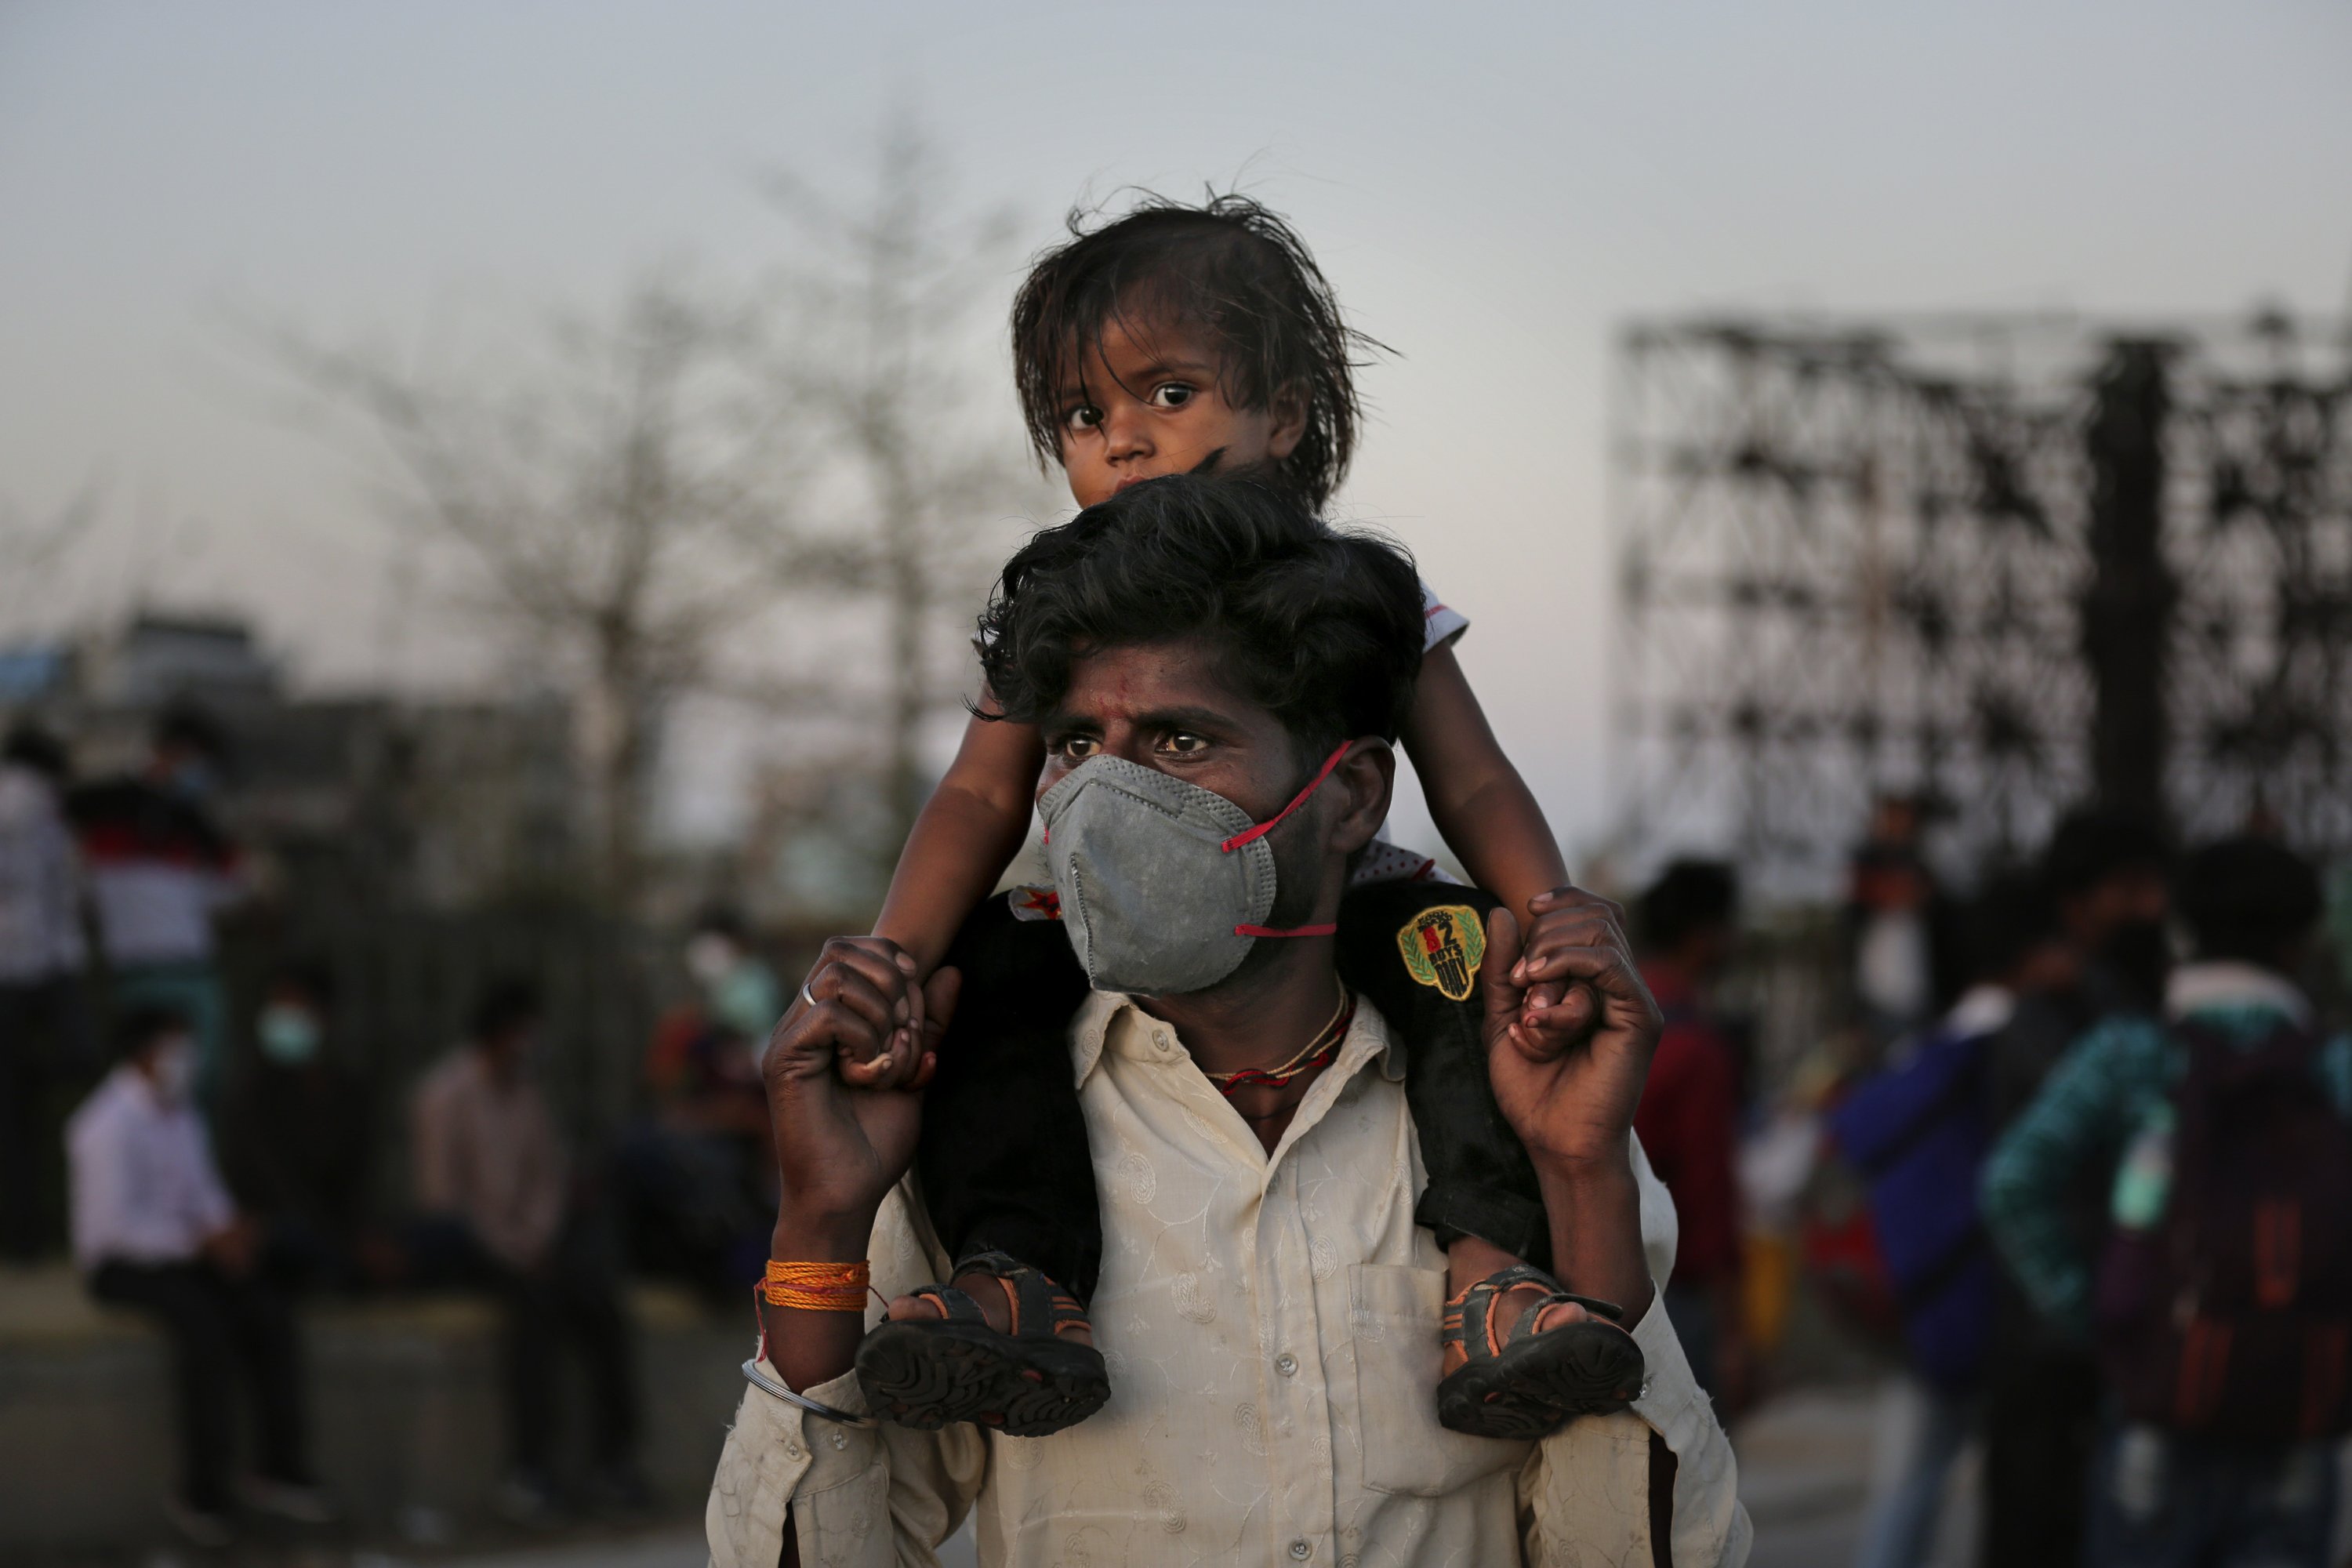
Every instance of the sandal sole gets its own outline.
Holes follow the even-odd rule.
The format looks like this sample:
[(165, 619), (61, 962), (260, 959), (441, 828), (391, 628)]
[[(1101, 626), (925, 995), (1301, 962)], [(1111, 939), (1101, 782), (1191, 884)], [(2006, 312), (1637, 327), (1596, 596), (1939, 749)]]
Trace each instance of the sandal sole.
[(1440, 1421), (1446, 1428), (1474, 1436), (1521, 1440), (1539, 1440), (1575, 1415), (1621, 1412), (1638, 1395), (1645, 1371), (1645, 1358), (1630, 1333), (1604, 1321), (1564, 1324), (1508, 1347), (1496, 1361), (1463, 1366), (1442, 1380), (1437, 1389)]
[(870, 1413), (898, 1425), (929, 1431), (963, 1421), (1021, 1436), (1051, 1435), (1084, 1420), (1108, 1401), (1110, 1387), (1102, 1354), (1090, 1346), (1057, 1342), (1021, 1342), (981, 1325), (933, 1321), (884, 1322), (869, 1333), (859, 1347), (855, 1366)]

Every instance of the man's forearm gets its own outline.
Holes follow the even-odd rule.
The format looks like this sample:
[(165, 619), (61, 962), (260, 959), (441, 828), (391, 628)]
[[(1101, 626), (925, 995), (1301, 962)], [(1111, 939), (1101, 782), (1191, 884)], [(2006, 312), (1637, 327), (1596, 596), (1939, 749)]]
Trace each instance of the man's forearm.
[(1622, 1324), (1630, 1330), (1644, 1317), (1654, 1293), (1642, 1242), (1639, 1187), (1623, 1144), (1614, 1157), (1573, 1163), (1538, 1154), (1535, 1162), (1550, 1226), (1554, 1274), (1573, 1292), (1612, 1301), (1623, 1310)]
[[(864, 1331), (864, 1310), (813, 1310), (762, 1303), (760, 1308), (769, 1363), (789, 1387), (801, 1392), (832, 1380), (851, 1370)], [(772, 1258), (796, 1262), (854, 1262), (866, 1259), (874, 1215), (801, 1216), (781, 1215), (772, 1237)]]

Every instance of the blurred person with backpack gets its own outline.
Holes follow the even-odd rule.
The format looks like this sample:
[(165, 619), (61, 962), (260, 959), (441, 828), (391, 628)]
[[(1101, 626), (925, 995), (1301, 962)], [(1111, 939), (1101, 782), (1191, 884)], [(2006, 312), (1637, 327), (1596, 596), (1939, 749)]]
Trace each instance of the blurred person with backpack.
[[(2352, 1036), (2325, 1034), (2294, 979), (2323, 911), (2319, 881), (2310, 865), (2275, 842), (2242, 837), (2206, 847), (2186, 862), (2178, 893), (2197, 957), (2169, 977), (2162, 1018), (2110, 1017), (2071, 1050), (1992, 1154), (1982, 1192), (1987, 1225), (2033, 1304), (2048, 1320), (2095, 1343), (2106, 1387), (2084, 1550), (2096, 1568), (2326, 1564), (2336, 1497), (2335, 1441), (2352, 1427)], [(2084, 1171), (2109, 1178), (2109, 1228), (2095, 1257), (2070, 1228), (2063, 1195)]]
[(1920, 1415), (1895, 1481), (1873, 1504), (1855, 1561), (1858, 1568), (1918, 1568), (1929, 1559), (1948, 1472), (1982, 1419), (1984, 1367), (1993, 1319), (1997, 1268), (1979, 1219), (1977, 1191), (1994, 1131), (1989, 1086), (1992, 1044), (2025, 998), (2072, 984), (2074, 955), (2059, 936), (2054, 908), (2037, 879), (2013, 875), (1992, 879), (1969, 908), (1961, 926), (1972, 983), (1941, 1020), (1901, 1047), (1894, 1065), (1854, 1088), (1825, 1118), (1830, 1139), (1866, 1186), (1873, 1229), (1899, 1321), (1907, 1372)]
[[(2126, 813), (2086, 807), (2061, 820), (2041, 858), (2041, 877), (2053, 900), (2061, 936), (2074, 956), (2074, 981), (2021, 996), (2011, 1019), (1990, 1044), (1990, 1087), (1995, 1135), (2022, 1115), (2068, 1047), (2105, 1017), (2157, 1013), (2168, 966), (2170, 846), (2160, 827)], [(2087, 1343), (2045, 1321), (2004, 1268), (2000, 1279), (1992, 1321), (1993, 1350), (1987, 1363), (1983, 1527), (1986, 1562), (2007, 1568), (2071, 1568), (2080, 1561), (2088, 1473), (2099, 1420), (2100, 1378)], [(2075, 1247), (2095, 1247), (2105, 1229), (2105, 1173), (2085, 1170), (2067, 1190), (2051, 1195)]]

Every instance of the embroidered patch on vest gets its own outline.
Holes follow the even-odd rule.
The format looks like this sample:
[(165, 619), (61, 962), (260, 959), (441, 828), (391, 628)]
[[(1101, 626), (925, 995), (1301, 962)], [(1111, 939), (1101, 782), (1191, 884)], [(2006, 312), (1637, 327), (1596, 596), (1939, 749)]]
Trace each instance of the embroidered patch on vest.
[(1014, 888), (1008, 896), (1012, 911), (1016, 920), (1025, 921), (1059, 921), (1062, 917), (1057, 889), (1050, 885), (1029, 885)]
[(1423, 911), (1398, 931), (1398, 946), (1409, 971), (1418, 983), (1439, 990), (1446, 997), (1456, 1002), (1468, 998), (1486, 947), (1483, 922), (1476, 911), (1465, 905), (1437, 906)]

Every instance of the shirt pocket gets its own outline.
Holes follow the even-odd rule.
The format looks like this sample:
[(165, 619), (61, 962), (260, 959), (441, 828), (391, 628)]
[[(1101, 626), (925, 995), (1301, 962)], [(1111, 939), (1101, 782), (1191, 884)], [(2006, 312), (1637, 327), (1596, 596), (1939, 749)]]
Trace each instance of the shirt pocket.
[(860, 1568), (864, 1565), (894, 1562), (896, 1555), (889, 1509), (890, 1473), (887, 1462), (879, 1459), (852, 1479), (793, 1500), (794, 1518), (805, 1511), (814, 1539), (814, 1562), (809, 1568)]
[(1472, 1436), (1447, 1429), (1438, 1421), (1435, 1393), (1443, 1364), (1441, 1319), (1445, 1298), (1444, 1272), (1401, 1266), (1356, 1265), (1349, 1269), (1349, 1313), (1360, 1439), (1367, 1488), (1382, 1493), (1430, 1497), (1447, 1495), (1483, 1477), (1520, 1465), (1533, 1447), (1529, 1443)]

